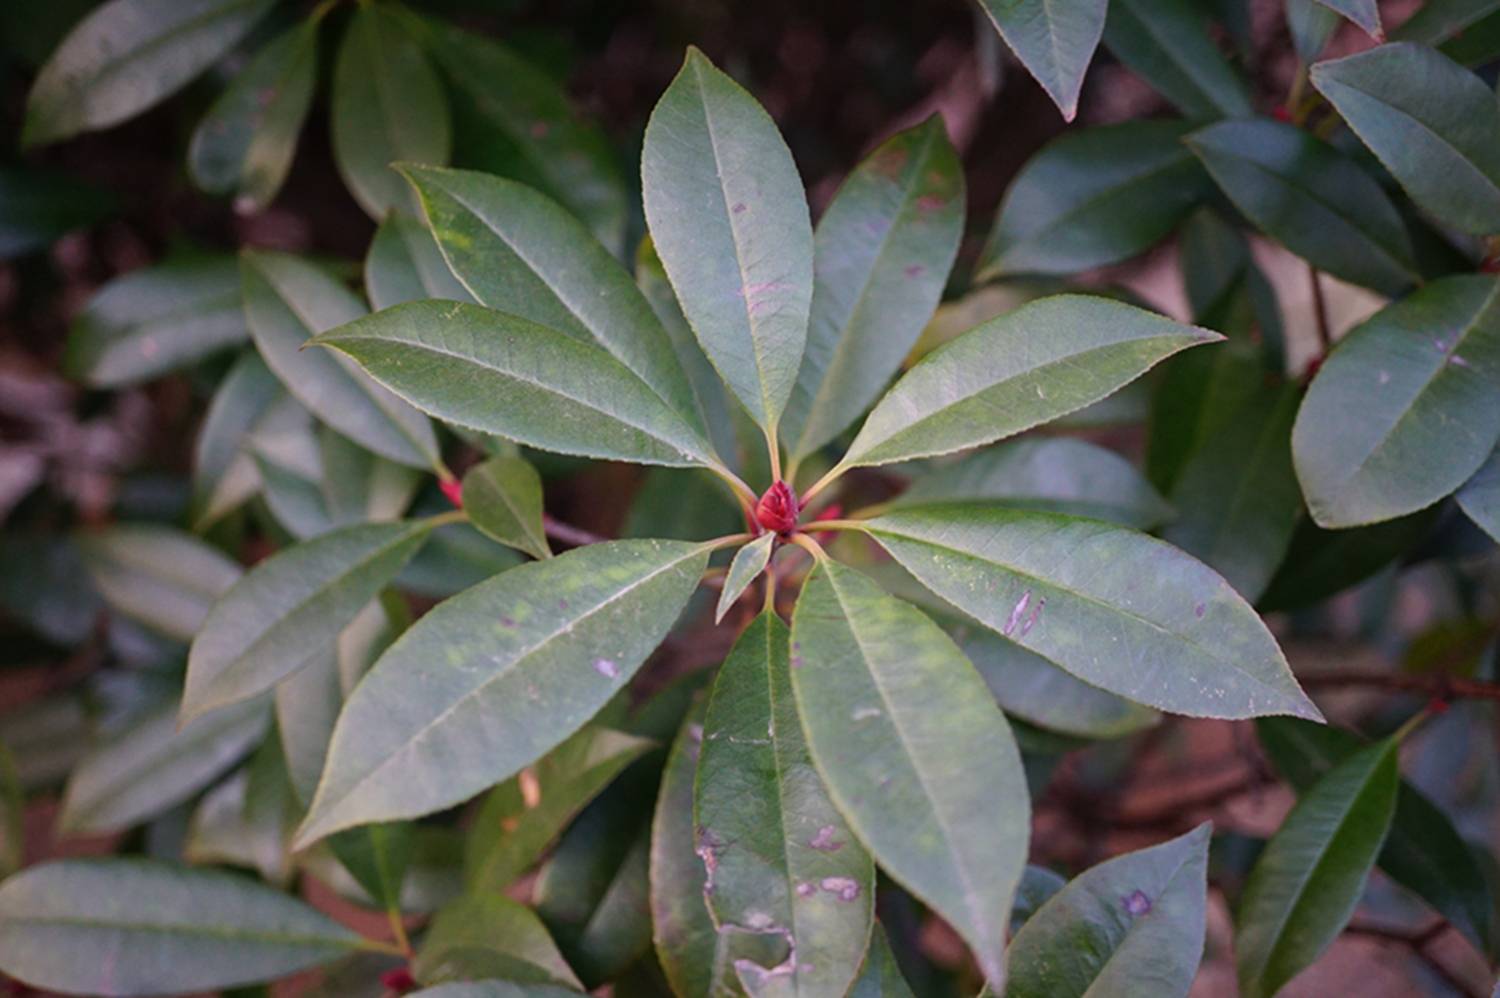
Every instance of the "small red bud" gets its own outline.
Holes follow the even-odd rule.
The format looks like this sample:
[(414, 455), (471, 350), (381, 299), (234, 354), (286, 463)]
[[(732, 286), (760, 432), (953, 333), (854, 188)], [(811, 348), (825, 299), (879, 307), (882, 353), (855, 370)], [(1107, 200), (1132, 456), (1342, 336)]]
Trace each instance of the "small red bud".
[[(843, 514), (843, 506), (839, 503), (835, 502), (830, 504), (818, 513), (813, 522), (832, 520), (841, 518)], [(809, 534), (813, 539), (823, 542), (831, 532), (825, 531), (815, 531), (809, 530)]]
[(398, 994), (405, 994), (417, 988), (417, 983), (406, 965), (384, 972), (380, 978), (381, 984), (387, 989)]
[(1500, 273), (1500, 255), (1491, 255), (1482, 260), (1479, 267), (1479, 272), (1491, 274)]
[(1290, 123), (1292, 119), (1290, 112), (1285, 106), (1277, 105), (1272, 111), (1272, 117), (1281, 122)]
[(462, 509), (462, 489), (461, 482), (454, 478), (440, 479), (439, 485), (442, 492), (456, 508)]
[(786, 482), (778, 480), (766, 490), (758, 502), (755, 509), (756, 520), (763, 529), (780, 534), (788, 533), (798, 524), (799, 506), (795, 492)]
[(1449, 704), (1447, 700), (1441, 697), (1433, 697), (1429, 702), (1427, 706), (1428, 712), (1435, 716), (1445, 714), (1449, 709)]

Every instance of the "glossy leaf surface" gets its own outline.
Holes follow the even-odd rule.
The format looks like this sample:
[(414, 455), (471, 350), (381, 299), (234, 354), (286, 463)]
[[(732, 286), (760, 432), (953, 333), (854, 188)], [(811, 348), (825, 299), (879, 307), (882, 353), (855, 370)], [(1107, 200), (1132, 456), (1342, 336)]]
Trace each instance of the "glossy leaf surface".
[(495, 457), (469, 470), (464, 477), (462, 487), (463, 508), (476, 527), (497, 541), (540, 558), (551, 557), (543, 523), (543, 498), (541, 477), (530, 463), (519, 457)]

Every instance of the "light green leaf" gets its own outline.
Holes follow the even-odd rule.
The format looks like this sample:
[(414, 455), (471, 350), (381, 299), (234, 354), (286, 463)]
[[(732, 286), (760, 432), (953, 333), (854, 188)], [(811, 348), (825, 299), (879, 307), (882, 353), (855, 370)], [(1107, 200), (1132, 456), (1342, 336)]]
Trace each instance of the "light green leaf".
[(551, 557), (543, 523), (543, 495), (540, 475), (528, 461), (518, 457), (495, 457), (473, 468), (465, 474), (462, 485), (463, 508), (476, 528), (498, 541), (539, 558)]
[(1400, 215), (1374, 177), (1332, 147), (1293, 125), (1264, 118), (1221, 122), (1192, 134), (1185, 139), (1227, 196), (1260, 229), (1314, 266), (1347, 281), (1396, 295), (1418, 279), (1410, 240)]
[(235, 46), (272, 6), (275, 0), (109, 0), (72, 29), (38, 75), (29, 95), (21, 142), (24, 147), (33, 147), (68, 138), (81, 132), (102, 129), (128, 119), (170, 96)]
[(1317, 64), (1311, 70), (1311, 82), (1419, 205), (1447, 224), (1479, 236), (1500, 233), (1500, 109), (1494, 94), (1482, 80), (1437, 51), (1402, 41), (1351, 56)]
[(1108, 0), (984, 0), (980, 4), (1003, 38), (1061, 111), (1064, 119), (1070, 121), (1074, 118), (1084, 77), (1104, 27)]
[(76, 994), (122, 996), (201, 992), (273, 979), (324, 963), (367, 946), (363, 938), (300, 901), (242, 876), (139, 859), (67, 859), (34, 867), (0, 884), (0, 970), (36, 988)]
[(1342, 16), (1359, 27), (1378, 42), (1385, 41), (1385, 33), (1382, 27), (1380, 12), (1376, 0), (1317, 0), (1317, 2)]
[(309, 18), (266, 44), (210, 108), (193, 133), (188, 152), (188, 169), (198, 187), (212, 194), (236, 193), (235, 212), (246, 215), (263, 209), (277, 196), (295, 155), (299, 134), (311, 105), (317, 76), (318, 19)]
[(472, 297), (450, 270), (428, 228), (417, 218), (392, 210), (379, 225), (365, 258), (364, 277), (366, 292), (373, 308), (380, 310), (410, 301), (437, 299), (469, 302)]
[(423, 985), (477, 978), (497, 977), (524, 984), (550, 984), (582, 991), (582, 986), (567, 965), (540, 920), (525, 906), (499, 893), (466, 894), (437, 912), (412, 967), (414, 975)]
[(786, 963), (769, 968), (741, 959), (735, 969), (751, 996), (843, 996), (857, 976), (873, 925), (875, 876), (872, 862), (834, 806), (810, 758), (792, 692), (787, 627), (775, 614), (767, 611), (742, 633), (718, 673), (709, 703), (695, 785), (694, 815), (698, 853), (708, 871), (704, 894), (719, 932), (745, 932), (779, 936), (789, 943)]
[(1469, 517), (1493, 538), (1500, 542), (1500, 447), (1496, 448), (1486, 460), (1479, 470), (1456, 494), (1457, 503)]
[(269, 718), (268, 704), (262, 700), (241, 703), (202, 717), (178, 730), (175, 702), (161, 704), (94, 749), (77, 764), (69, 779), (57, 825), (66, 834), (98, 834), (123, 831), (188, 799), (241, 759), (264, 735)]
[(817, 566), (802, 590), (793, 618), (790, 672), (811, 755), (833, 799), (880, 867), (946, 920), (969, 945), (991, 986), (1004, 986), (1003, 945), (1014, 891), (1025, 864), (1029, 827), (1029, 800), (1020, 758), (1006, 722), (976, 672), (946, 635), (917, 609), (887, 595), (854, 570), (827, 561)]
[(424, 541), (431, 526), (430, 520), (404, 523), (355, 525), (285, 549), (255, 566), (222, 596), (207, 616), (191, 647), (181, 709), (184, 722), (219, 707), (258, 695), (312, 662), (400, 570)]
[(264, 879), (285, 890), (293, 872), (289, 847), (300, 806), (289, 780), (279, 741), (268, 737), (255, 752), (247, 765), (206, 793), (192, 813), (183, 847), (183, 859), (194, 864), (222, 863), (255, 869)]
[(849, 991), (849, 998), (913, 998), (913, 993), (902, 975), (889, 944), (884, 927), (876, 923), (861, 972)]
[(923, 471), (895, 503), (900, 506), (953, 501), (989, 501), (1016, 508), (1060, 512), (1112, 521), (1145, 530), (1158, 526), (1172, 517), (1173, 509), (1129, 461), (1109, 449), (1076, 438), (1032, 436), (989, 447), (954, 462)]
[(893, 136), (867, 157), (845, 181), (819, 221), (815, 234), (815, 276), (805, 354), (782, 420), (782, 430), (795, 458), (809, 454), (836, 437), (866, 410), (900, 367), (939, 301), (962, 236), (965, 197), (962, 167), (940, 116), (935, 115), (922, 124)]
[(861, 525), (926, 587), (981, 623), (1087, 682), (1140, 703), (1191, 716), (1238, 718), (1281, 712), (1319, 720), (1318, 711), (1300, 690), (1272, 635), (1247, 603), (1215, 572), (1167, 544), (1126, 528), (1061, 515), (964, 504), (924, 506), (890, 512)]
[(1441, 278), (1380, 312), (1350, 332), (1329, 357), (1312, 382), (1298, 414), (1292, 437), (1294, 464), (1313, 519), (1324, 528), (1348, 527), (1388, 520), (1424, 508), (1461, 487), (1483, 464), (1500, 436), (1500, 281), (1486, 275)]
[(189, 517), (194, 531), (203, 531), (252, 497), (260, 486), (253, 459), (243, 448), (243, 443), (278, 400), (287, 398), (279, 382), (256, 353), (252, 350), (241, 355), (220, 383), (210, 402), (195, 443), (193, 466), (193, 488)]
[(1113, 54), (1186, 115), (1197, 120), (1249, 116), (1253, 111), (1249, 90), (1243, 79), (1228, 63), (1209, 37), (1206, 20), (1199, 7), (1188, 0), (1112, 0), (1102, 39)]
[(1180, 324), (1133, 306), (1086, 295), (1061, 295), (1039, 300), (978, 326), (923, 358), (876, 405), (839, 465), (845, 467), (882, 464), (941, 454), (993, 442), (1093, 403), (1135, 379), (1160, 360), (1187, 347), (1223, 339), (1216, 333)]
[(422, 474), (412, 467), (391, 462), (365, 449), (329, 427), (319, 427), (320, 485), (325, 505), (332, 523), (336, 525), (391, 521), (399, 518), (407, 508), (422, 482)]
[(1069, 132), (1047, 144), (1026, 163), (1010, 185), (978, 265), (978, 278), (983, 280), (1004, 274), (1069, 274), (1128, 259), (1147, 250), (1171, 233), (1188, 213), (1212, 192), (1210, 181), (1181, 140), (1191, 126), (1179, 121), (1136, 121)]
[(1331, 9), (1316, 0), (1284, 0), (1284, 9), (1288, 27), (1298, 59), (1305, 67), (1319, 57), (1339, 24), (1339, 16)]
[(755, 540), (743, 546), (736, 552), (724, 581), (715, 612), (715, 623), (721, 623), (724, 616), (755, 579), (759, 577), (769, 562), (778, 535), (768, 532)]
[(53, 170), (0, 167), (0, 260), (16, 257), (44, 248), (69, 231), (90, 225), (116, 210), (118, 201), (107, 192), (81, 184)]
[(77, 543), (97, 590), (111, 609), (170, 638), (187, 642), (197, 633), (212, 604), (242, 575), (239, 565), (195, 537), (168, 527), (131, 523), (77, 536)]
[(1025, 923), (1008, 950), (1010, 974), (1006, 998), (1081, 998), (1085, 995), (1130, 994), (1148, 991), (1156, 998), (1188, 995), (1204, 949), (1207, 869), (1210, 826), (1206, 822), (1185, 835), (1162, 844), (1122, 855), (1085, 871), (1052, 897)]
[(593, 457), (678, 466), (716, 464), (702, 435), (643, 382), (604, 350), (519, 317), (472, 305), (431, 301), (403, 304), (322, 334), (314, 342), (349, 354), (379, 381), (427, 413), (456, 425), (501, 436), (543, 449)]
[(122, 387), (151, 379), (243, 341), (247, 337), (237, 262), (231, 257), (205, 256), (166, 262), (113, 279), (97, 292), (71, 325), (63, 367), (67, 374), (100, 388)]
[(1268, 998), (1320, 956), (1343, 929), (1362, 895), (1368, 875), (1390, 827), (1399, 783), (1397, 741), (1388, 739), (1362, 749), (1340, 762), (1305, 793), (1260, 855), (1248, 878), (1237, 913), (1235, 946), (1240, 992), (1244, 998)]
[(521, 565), (438, 606), (390, 647), (351, 696), (336, 728), (317, 796), (298, 836), (301, 847), (338, 829), (366, 823), (425, 814), (456, 803), (516, 773), (565, 739), (621, 689), (674, 623), (698, 583), (709, 549), (683, 542), (619, 541), (586, 546), (549, 560)]
[(358, 319), (366, 310), (348, 290), (315, 265), (291, 256), (258, 251), (242, 254), (241, 263), (245, 309), (252, 337), (263, 358), (293, 396), (321, 420), (368, 449), (399, 463), (425, 468), (437, 460), (438, 450), (432, 427), (424, 417), (347, 362), (323, 351), (302, 349), (311, 336)]
[(332, 88), (331, 123), (335, 162), (350, 192), (372, 218), (382, 219), (393, 209), (416, 213), (415, 197), (389, 165), (396, 162), (446, 163), (452, 142), (447, 94), (418, 41), (405, 30), (404, 18), (382, 3), (362, 3), (356, 10), (340, 45)]
[(774, 122), (749, 93), (712, 65), (698, 49), (690, 47), (684, 65), (655, 108), (646, 129), (642, 158), (643, 201), (651, 236), (687, 318), (708, 357), (738, 399), (768, 435), (773, 434), (797, 378), (805, 344), (813, 281), (813, 237), (800, 177)]

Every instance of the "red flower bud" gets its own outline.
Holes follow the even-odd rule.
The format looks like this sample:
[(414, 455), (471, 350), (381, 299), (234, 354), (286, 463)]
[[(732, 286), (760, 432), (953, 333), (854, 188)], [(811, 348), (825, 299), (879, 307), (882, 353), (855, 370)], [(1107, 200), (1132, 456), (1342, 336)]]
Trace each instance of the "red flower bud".
[(463, 505), (462, 500), (462, 486), (459, 480), (452, 478), (447, 478), (439, 481), (440, 488), (443, 493), (455, 507), (461, 509)]
[(380, 979), (381, 983), (386, 989), (399, 995), (403, 995), (417, 989), (417, 983), (406, 965), (384, 972)]
[(762, 495), (755, 509), (756, 520), (763, 529), (780, 534), (788, 533), (796, 526), (800, 510), (796, 494), (786, 482), (778, 480)]

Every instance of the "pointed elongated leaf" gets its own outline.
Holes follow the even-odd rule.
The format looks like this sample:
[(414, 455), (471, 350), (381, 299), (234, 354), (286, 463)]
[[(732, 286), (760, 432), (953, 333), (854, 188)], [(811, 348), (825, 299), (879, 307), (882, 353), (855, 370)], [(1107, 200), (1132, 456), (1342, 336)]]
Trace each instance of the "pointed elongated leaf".
[(423, 985), (493, 976), (527, 984), (549, 984), (581, 990), (582, 986), (561, 956), (543, 924), (529, 908), (499, 893), (467, 894), (437, 912), (413, 966), (413, 973)]
[(469, 302), (472, 297), (450, 270), (427, 226), (416, 218), (394, 210), (381, 223), (367, 253), (364, 269), (365, 289), (373, 308), (380, 310), (410, 301), (437, 299)]
[(1391, 39), (1436, 46), (1460, 35), (1500, 9), (1494, 0), (1429, 0), (1391, 32)]
[(1466, 514), (1493, 538), (1500, 542), (1500, 447), (1496, 448), (1477, 473), (1457, 492), (1456, 500)]
[(388, 912), (401, 911), (402, 885), (413, 854), (415, 826), (409, 822), (394, 822), (349, 829), (328, 838), (329, 847), (341, 864), (359, 884), (375, 904)]
[(1329, 7), (1315, 0), (1284, 0), (1284, 7), (1287, 24), (1299, 62), (1305, 66), (1312, 63), (1320, 56), (1339, 24), (1339, 16)]
[(1399, 783), (1397, 742), (1389, 740), (1369, 745), (1341, 761), (1305, 793), (1259, 857), (1245, 886), (1236, 919), (1236, 959), (1241, 994), (1246, 998), (1268, 998), (1314, 961), (1343, 929), (1363, 893), (1366, 879), (1390, 827)]
[(749, 586), (765, 569), (769, 562), (776, 539), (776, 534), (769, 532), (740, 548), (734, 556), (725, 579), (715, 611), (715, 623), (721, 622), (724, 616)]
[(1385, 34), (1381, 24), (1380, 12), (1376, 0), (1316, 0), (1322, 5), (1346, 18), (1378, 41), (1384, 41)]
[(981, 5), (1003, 38), (1069, 121), (1075, 116), (1083, 79), (1103, 31), (1109, 0), (981, 0)]
[(260, 487), (253, 460), (243, 449), (243, 442), (277, 400), (287, 398), (279, 382), (256, 353), (252, 350), (244, 353), (224, 377), (210, 402), (195, 443), (193, 466), (193, 493), (190, 505), (190, 520), (195, 531), (202, 531), (253, 496)]
[(1089, 405), (1135, 379), (1160, 360), (1187, 347), (1222, 339), (1217, 333), (1183, 325), (1133, 306), (1092, 296), (1060, 295), (1037, 301), (980, 325), (923, 358), (876, 404), (840, 465), (847, 467), (882, 464), (945, 453), (992, 442)]
[(802, 185), (792, 158), (773, 121), (749, 93), (710, 63), (696, 48), (690, 48), (684, 65), (655, 108), (646, 130), (642, 155), (643, 204), (651, 236), (687, 318), (707, 356), (757, 423), (773, 432), (797, 378), (804, 349), (813, 282), (813, 238)]
[(1189, 0), (1112, 0), (1102, 39), (1111, 52), (1190, 118), (1201, 119), (1248, 116), (1253, 111), (1248, 87), (1215, 46), (1208, 33), (1203, 12)]
[(1262, 118), (1221, 122), (1191, 134), (1186, 141), (1233, 203), (1261, 229), (1316, 267), (1342, 279), (1395, 295), (1418, 279), (1410, 241), (1399, 213), (1375, 179), (1332, 147), (1292, 125)]
[(450, 267), (479, 303), (600, 346), (641, 379), (691, 425), (697, 423), (692, 391), (665, 331), (632, 278), (576, 217), (541, 193), (514, 181), (468, 171), (413, 167), (404, 171), (415, 186), (440, 248)]
[(698, 583), (709, 549), (683, 542), (619, 541), (592, 545), (508, 571), (429, 612), (385, 653), (351, 696), (335, 730), (321, 784), (298, 839), (302, 846), (343, 827), (422, 814), (454, 804), (508, 777), (564, 740), (623, 686), (672, 625)]
[(1321, 527), (1340, 528), (1388, 520), (1424, 508), (1456, 490), (1481, 467), (1500, 435), (1500, 279), (1476, 275), (1448, 277), (1430, 284), (1356, 327), (1338, 346), (1315, 376), (1298, 414), (1292, 437), (1294, 464), (1313, 518)]
[(1159, 998), (1188, 995), (1204, 948), (1207, 868), (1210, 825), (1204, 824), (1184, 835), (1163, 844), (1122, 855), (1085, 871), (1045, 903), (1018, 932), (1008, 951), (1010, 975), (1006, 998), (1080, 998), (1087, 994), (1129, 994), (1148, 989)]
[[(1092, 684), (1143, 704), (1186, 715), (1236, 718), (1283, 713), (1318, 719), (1320, 715), (1298, 686), (1272, 635), (1247, 603), (1215, 572), (1167, 544), (1126, 528), (1060, 515), (954, 503), (897, 510), (863, 523), (863, 527), (925, 586), (986, 626)], [(1144, 572), (1153, 580), (1148, 588), (1139, 584)]]
[(1432, 531), (1444, 507), (1436, 505), (1410, 515), (1370, 526), (1333, 531), (1320, 528), (1309, 519), (1303, 519), (1295, 531), (1286, 557), (1257, 605), (1264, 612), (1310, 607), (1374, 575), (1415, 549)]
[(71, 326), (63, 365), (67, 373), (95, 387), (114, 388), (149, 380), (243, 341), (247, 335), (237, 265), (230, 257), (208, 256), (167, 262), (127, 274), (109, 282), (93, 297)]
[(469, 470), (465, 475), (462, 485), (463, 506), (474, 526), (497, 541), (540, 558), (551, 557), (543, 523), (543, 495), (540, 475), (530, 463), (519, 457), (495, 457)]
[(415, 214), (417, 206), (409, 188), (389, 166), (394, 162), (446, 163), (452, 143), (449, 109), (443, 86), (417, 39), (405, 30), (404, 19), (383, 3), (360, 4), (341, 41), (333, 82), (331, 116), (333, 148), (338, 169), (354, 197), (372, 218), (383, 219), (392, 208)]
[(28, 97), (22, 145), (36, 146), (68, 138), (81, 132), (105, 128), (136, 115), (172, 94), (216, 61), (244, 37), (272, 6), (274, 0), (109, 0), (73, 28), (41, 70)]
[(354, 296), (328, 274), (307, 262), (280, 253), (246, 252), (241, 267), (245, 308), (251, 334), (262, 356), (290, 392), (318, 418), (366, 448), (396, 462), (425, 468), (437, 458), (437, 442), (430, 423), (420, 414), (351, 365), (323, 351), (302, 349), (310, 337), (356, 319), (366, 311)]
[(339, 633), (402, 568), (426, 538), (431, 523), (419, 522), (359, 525), (338, 530), (286, 549), (256, 565), (216, 602), (191, 646), (182, 704), (184, 720), (264, 692), (326, 652)]
[(1107, 520), (1142, 529), (1155, 528), (1173, 516), (1173, 508), (1127, 460), (1111, 450), (1071, 437), (1027, 437), (987, 448), (965, 458), (922, 474), (896, 502), (900, 506), (949, 501), (990, 501), (1017, 508), (1061, 512)]
[(805, 585), (794, 613), (790, 665), (793, 688), (813, 759), (835, 803), (882, 868), (945, 919), (969, 945), (992, 987), (1004, 987), (1003, 943), (1014, 891), (1025, 864), (1029, 826), (1029, 800), (1020, 758), (1008, 726), (979, 677), (951, 640), (919, 610), (888, 595), (854, 570), (830, 562), (818, 565)]
[(771, 968), (740, 960), (736, 969), (751, 996), (792, 995), (841, 996), (847, 992), (863, 961), (873, 924), (875, 875), (872, 862), (833, 804), (809, 756), (791, 686), (788, 629), (778, 616), (764, 612), (740, 637), (717, 675), (708, 709), (696, 782), (694, 811), (698, 853), (708, 872), (704, 895), (719, 930), (781, 935), (789, 944), (786, 965)]
[(325, 426), (319, 428), (318, 438), (321, 472), (319, 485), (331, 521), (337, 525), (392, 521), (400, 517), (407, 508), (421, 483), (421, 474), (411, 467), (393, 463), (361, 447), (341, 434)]
[(869, 407), (901, 365), (939, 301), (962, 236), (964, 209), (964, 174), (940, 116), (935, 115), (921, 125), (896, 135), (877, 148), (846, 180), (820, 220), (815, 233), (815, 278), (805, 353), (781, 426), (795, 456), (807, 455), (836, 437)]
[(149, 711), (124, 731), (104, 742), (80, 761), (69, 778), (57, 827), (69, 834), (98, 834), (125, 830), (190, 798), (233, 765), (264, 735), (270, 714), (265, 701), (248, 701), (204, 716), (178, 730), (175, 704), (167, 703)]
[(292, 872), (289, 846), (298, 811), (298, 802), (288, 777), (280, 743), (272, 737), (263, 741), (247, 765), (206, 793), (193, 812), (183, 846), (183, 859), (194, 864), (224, 863), (255, 869), (262, 878), (285, 890)]
[(298, 900), (242, 876), (139, 859), (68, 859), (34, 867), (0, 885), (0, 970), (37, 988), (80, 994), (123, 996), (205, 991), (268, 980), (329, 961), (367, 945), (361, 937)]
[(872, 934), (864, 964), (858, 977), (849, 992), (849, 998), (913, 998), (913, 994), (898, 966), (883, 927), (877, 923)]
[(1418, 204), (1449, 225), (1479, 235), (1500, 233), (1500, 108), (1491, 89), (1476, 76), (1437, 51), (1415, 44), (1404, 42), (1384, 45), (1360, 54), (1314, 65), (1310, 80)]
[(78, 545), (96, 589), (112, 610), (163, 635), (184, 642), (190, 641), (200, 628), (212, 604), (240, 578), (241, 567), (214, 548), (192, 536), (167, 527), (135, 524), (113, 527), (98, 533), (79, 535)]
[(317, 75), (318, 19), (310, 18), (269, 42), (234, 80), (194, 130), (188, 153), (188, 169), (199, 188), (214, 194), (236, 193), (235, 210), (242, 214), (262, 210), (275, 198), (291, 166), (301, 129), (311, 105)]
[(473, 305), (427, 301), (400, 305), (322, 334), (315, 342), (350, 355), (383, 384), (424, 411), (446, 422), (505, 437), (543, 449), (595, 457), (677, 466), (716, 463), (700, 433), (641, 380), (601, 348), (512, 315)]
[(1010, 186), (978, 265), (980, 279), (1017, 273), (1068, 274), (1126, 260), (1150, 248), (1171, 233), (1185, 216), (1213, 190), (1207, 175), (1181, 142), (1190, 126), (1180, 121), (1137, 121), (1072, 131), (1048, 143), (1027, 162)]

